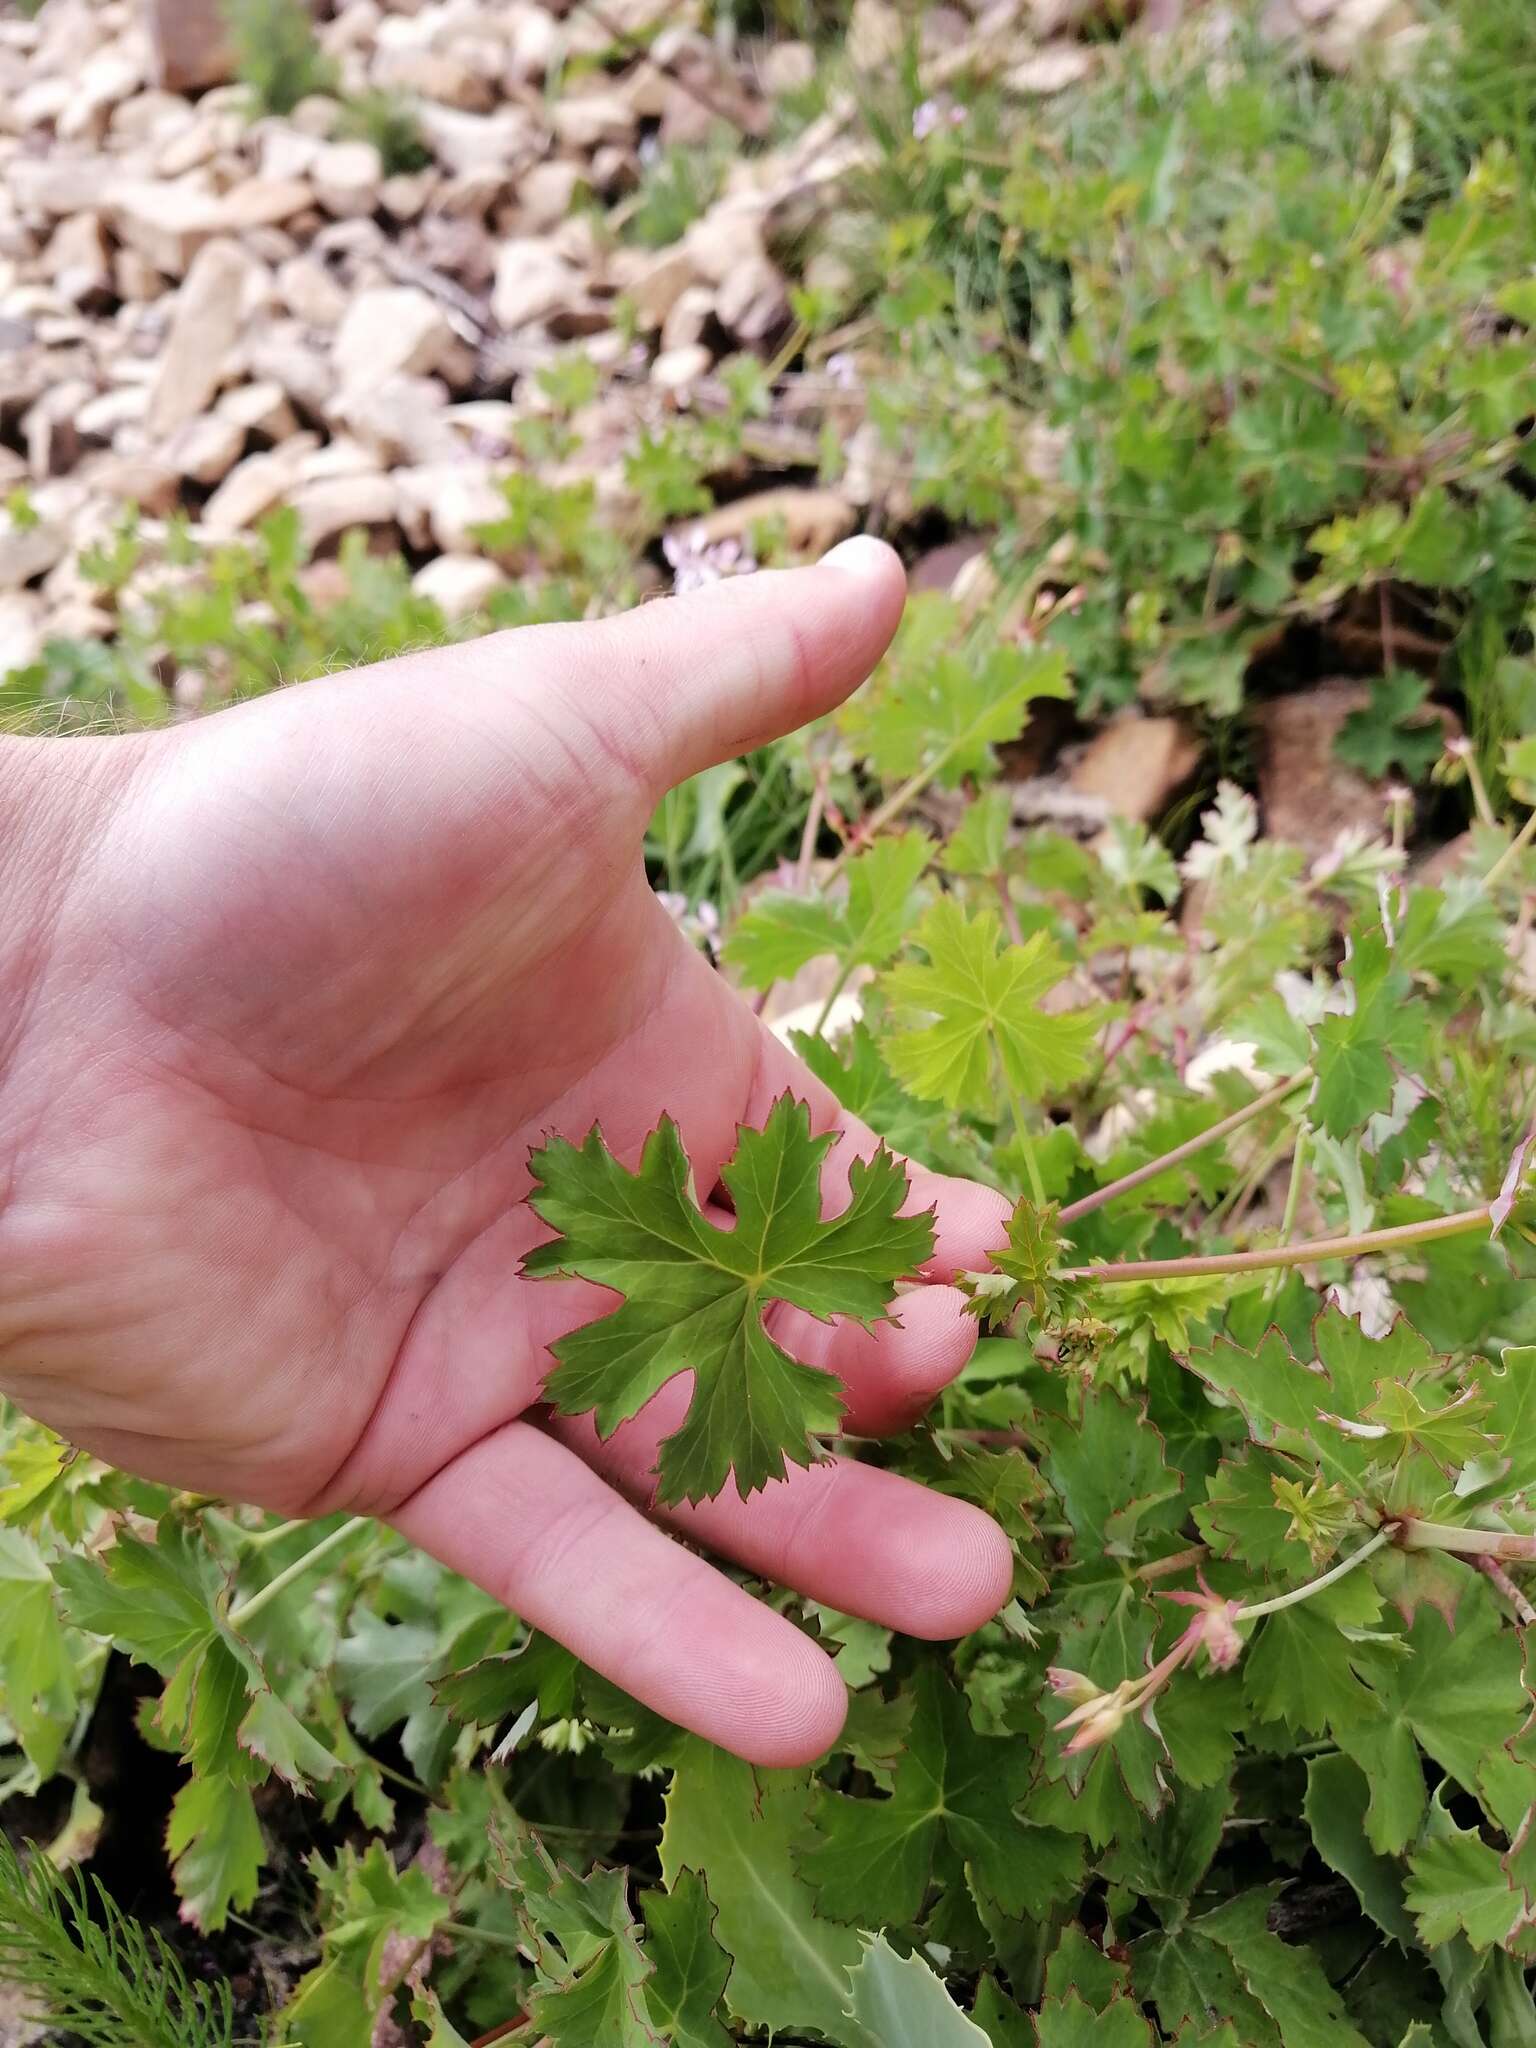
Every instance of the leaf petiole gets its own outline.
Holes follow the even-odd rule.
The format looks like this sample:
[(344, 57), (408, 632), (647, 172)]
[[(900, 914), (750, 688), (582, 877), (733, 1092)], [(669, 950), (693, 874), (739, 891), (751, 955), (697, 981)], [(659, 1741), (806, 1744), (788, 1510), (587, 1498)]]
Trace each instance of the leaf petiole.
[(1300, 1604), (1354, 1571), (1398, 1535), (1399, 1525), (1390, 1523), (1381, 1528), (1365, 1543), (1348, 1557), (1315, 1579), (1282, 1595), (1240, 1608), (1232, 1618), (1234, 1622), (1257, 1619)]
[(1305, 1066), (1296, 1073), (1253, 1099), (1250, 1103), (1153, 1160), (1064, 1207), (1059, 1220), (1065, 1224), (1092, 1213), (1120, 1195), (1128, 1193), (1230, 1135), (1278, 1103), (1313, 1076), (1310, 1066)]
[(1236, 1253), (1193, 1256), (1175, 1259), (1115, 1262), (1065, 1269), (1059, 1277), (1065, 1281), (1095, 1281), (1107, 1284), (1137, 1283), (1149, 1279), (1194, 1277), (1291, 1267), (1338, 1258), (1355, 1258), (1470, 1233), (1491, 1225), (1491, 1203), (1425, 1221), (1346, 1236)]
[(245, 1625), (279, 1597), (294, 1582), (343, 1547), (355, 1535), (369, 1526), (369, 1517), (352, 1517), (293, 1562), (266, 1584), (230, 1609), (227, 1618), (229, 1625), (237, 1629)]
[(1433, 1549), (1467, 1556), (1536, 1561), (1536, 1535), (1524, 1535), (1514, 1532), (1486, 1531), (1410, 1518), (1401, 1525), (1397, 1541), (1406, 1549)]

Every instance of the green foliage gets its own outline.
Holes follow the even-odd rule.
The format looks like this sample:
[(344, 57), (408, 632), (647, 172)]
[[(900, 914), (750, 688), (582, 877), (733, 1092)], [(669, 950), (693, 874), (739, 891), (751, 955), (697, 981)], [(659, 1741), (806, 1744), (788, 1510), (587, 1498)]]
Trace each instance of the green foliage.
[[(877, 157), (838, 243), (858, 278), (857, 307), (879, 330), (868, 407), (917, 497), (962, 522), (1001, 528), (997, 553), (1043, 644), (1066, 655), (1091, 706), (1151, 696), (1235, 712), (1250, 654), (1282, 620), (1304, 615), (1326, 624), (1351, 592), (1383, 595), (1382, 669), (1393, 668), (1393, 590), (1432, 590), (1453, 646), (1452, 668), (1482, 704), (1531, 581), (1536, 545), (1519, 436), (1534, 396), (1526, 326), (1533, 122), (1517, 78), (1529, 75), (1530, 19), (1506, 0), (1467, 27), (1462, 8), (1443, 8), (1412, 69), (1389, 85), (1365, 66), (1328, 78), (1241, 27), (1219, 66), (1198, 35), (1124, 39), (1082, 89), (1017, 110), (980, 91), (966, 94), (963, 124), (914, 139), (911, 99), (867, 110)], [(1372, 728), (1410, 776), (1425, 766), (1433, 732), (1405, 737), (1395, 707), (1380, 706)], [(1481, 309), (1498, 293), (1506, 320), (1487, 323)]]
[(703, 142), (674, 143), (661, 148), (643, 168), (638, 188), (625, 207), (624, 230), (627, 239), (644, 247), (663, 248), (675, 245), (718, 195), (739, 148), (740, 136), (722, 123), (716, 123)]
[(410, 102), (396, 93), (376, 88), (346, 100), (338, 126), (338, 134), (372, 144), (378, 150), (385, 175), (410, 174), (429, 167), (433, 156), (423, 136), (419, 119)]
[(1437, 720), (1431, 718), (1427, 724), (1414, 716), (1422, 711), (1428, 692), (1423, 680), (1407, 671), (1393, 670), (1371, 684), (1369, 706), (1351, 713), (1342, 726), (1335, 742), (1335, 751), (1341, 759), (1375, 779), (1383, 778), (1395, 764), (1410, 783), (1421, 779), (1441, 753), (1441, 738)]
[(39, 1850), (21, 1854), (0, 1833), (0, 1981), (25, 1995), (37, 2014), (92, 2048), (228, 2048), (233, 2039), (232, 2003), (228, 1986), (192, 1985), (177, 1958), (161, 1939), (130, 1920), (99, 1884), (77, 1870), (57, 1870)]
[(870, 1324), (885, 1318), (891, 1285), (920, 1266), (933, 1247), (930, 1217), (897, 1218), (908, 1188), (904, 1171), (887, 1151), (852, 1166), (850, 1202), (832, 1221), (821, 1221), (820, 1172), (832, 1136), (812, 1137), (807, 1108), (786, 1095), (775, 1106), (762, 1133), (746, 1130), (720, 1177), (734, 1208), (734, 1228), (722, 1230), (699, 1211), (677, 1127), (667, 1118), (646, 1142), (638, 1174), (615, 1161), (595, 1129), (580, 1148), (558, 1139), (534, 1156), (534, 1209), (560, 1235), (527, 1256), (523, 1269), (534, 1276), (581, 1276), (625, 1293), (624, 1306), (556, 1343), (557, 1368), (545, 1384), (548, 1397), (564, 1414), (594, 1411), (599, 1431), (608, 1435), (679, 1371), (691, 1370), (696, 1381), (685, 1420), (660, 1446), (660, 1498), (670, 1502), (714, 1495), (732, 1474), (741, 1497), (785, 1471), (785, 1458), (807, 1465), (814, 1455), (813, 1432), (834, 1430), (842, 1408), (837, 1381), (790, 1358), (764, 1329), (763, 1310), (774, 1301), (789, 1302), (818, 1316), (848, 1315)]
[(225, 0), (224, 10), (235, 55), (237, 75), (249, 90), (258, 113), (287, 114), (308, 95), (333, 93), (339, 80), (335, 65), (318, 46), (309, 9), (301, 0)]

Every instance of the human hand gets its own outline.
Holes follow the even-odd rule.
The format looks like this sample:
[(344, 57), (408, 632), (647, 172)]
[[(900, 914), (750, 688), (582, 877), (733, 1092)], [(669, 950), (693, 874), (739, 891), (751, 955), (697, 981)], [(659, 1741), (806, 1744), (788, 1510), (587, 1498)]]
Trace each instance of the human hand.
[[(588, 1283), (522, 1278), (521, 1256), (548, 1234), (526, 1205), (529, 1149), (594, 1124), (629, 1164), (664, 1111), (677, 1120), (701, 1190), (786, 1088), (810, 1104), (814, 1128), (839, 1131), (826, 1193), (874, 1143), (682, 938), (647, 886), (639, 851), (647, 818), (665, 787), (824, 713), (869, 673), (900, 617), (903, 581), (890, 551), (860, 539), (815, 569), (743, 579), (602, 623), (533, 628), (310, 683), (154, 736), (0, 743), (0, 1387), (72, 1442), (140, 1475), (297, 1515), (377, 1514), (666, 1716), (762, 1764), (817, 1756), (840, 1729), (846, 1693), (833, 1665), (809, 1639), (657, 1525), (828, 1604), (919, 1636), (946, 1638), (976, 1627), (1007, 1598), (1011, 1556), (1001, 1531), (979, 1511), (870, 1466), (832, 1459), (754, 1494), (648, 1515), (654, 1449), (688, 1402), (678, 1380), (610, 1440), (538, 1407), (551, 1343), (613, 1301)], [(770, 1325), (786, 1349), (844, 1380), (857, 1433), (904, 1427), (964, 1364), (974, 1336), (950, 1279), (1000, 1241), (1007, 1204), (990, 1191), (913, 1168), (912, 1206), (936, 1205), (938, 1246), (927, 1279), (873, 1332), (777, 1308)]]

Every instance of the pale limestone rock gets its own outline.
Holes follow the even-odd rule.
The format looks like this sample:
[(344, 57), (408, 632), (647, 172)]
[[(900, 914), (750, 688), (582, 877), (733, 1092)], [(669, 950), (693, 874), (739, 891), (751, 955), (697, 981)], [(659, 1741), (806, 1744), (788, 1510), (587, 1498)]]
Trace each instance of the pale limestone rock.
[(610, 264), (609, 279), (633, 305), (639, 326), (646, 332), (661, 329), (684, 292), (697, 283), (697, 272), (685, 247), (681, 245), (656, 252), (620, 250)]
[(548, 109), (548, 117), (560, 144), (567, 149), (588, 154), (604, 143), (628, 143), (632, 141), (639, 118), (623, 96), (607, 92), (594, 92), (560, 99)]
[(247, 339), (246, 349), (247, 365), (254, 376), (277, 383), (296, 406), (306, 413), (320, 414), (334, 393), (336, 377), (329, 354), (312, 345), (300, 323), (293, 321), (273, 321)]
[(107, 452), (81, 463), (75, 473), (88, 482), (93, 494), (116, 505), (133, 505), (153, 517), (166, 517), (177, 507), (182, 479), (176, 470), (158, 457), (144, 452)]
[(150, 393), (148, 384), (127, 384), (116, 386), (98, 394), (79, 407), (76, 416), (76, 427), (83, 438), (94, 441), (111, 441), (122, 428), (141, 428), (147, 412)]
[(683, 242), (701, 280), (718, 286), (745, 262), (755, 259), (767, 260), (761, 233), (761, 205), (748, 195), (719, 200), (688, 231)]
[(507, 582), (506, 576), (496, 564), (482, 557), (456, 554), (441, 554), (425, 565), (412, 580), (415, 593), (436, 603), (448, 619), (457, 620), (483, 610), (489, 601)]
[(690, 525), (689, 530), (701, 533), (708, 544), (728, 539), (745, 540), (759, 526), (782, 527), (787, 548), (795, 555), (816, 559), (854, 531), (859, 521), (853, 504), (841, 491), (820, 487), (784, 486), (750, 494), (721, 506)]
[(97, 195), (105, 205), (121, 242), (137, 251), (162, 272), (173, 277), (183, 276), (197, 250), (219, 233), (223, 221), (218, 198), (192, 183), (104, 180)]
[(335, 219), (371, 215), (377, 208), (384, 175), (380, 153), (372, 143), (358, 140), (327, 143), (319, 150), (309, 175), (313, 192), (321, 207)]
[(515, 447), (517, 427), (524, 414), (522, 408), (504, 400), (483, 399), (460, 402), (446, 408), (445, 421), (462, 445), (480, 454), (503, 455)]
[(21, 91), (6, 110), (8, 128), (16, 134), (26, 134), (55, 124), (69, 105), (71, 86), (67, 76), (36, 79)]
[(810, 44), (798, 41), (772, 43), (764, 50), (760, 62), (760, 74), (765, 92), (773, 97), (800, 92), (809, 86), (815, 78), (817, 62), (816, 53)]
[(89, 210), (63, 220), (52, 237), (42, 257), (43, 271), (55, 284), (61, 296), (75, 305), (111, 291), (113, 280), (112, 259), (101, 215)]
[(854, 0), (845, 42), (848, 57), (857, 70), (867, 72), (879, 69), (899, 53), (905, 40), (906, 30), (901, 13), (887, 0)]
[(455, 335), (439, 304), (425, 292), (415, 286), (395, 286), (362, 292), (351, 301), (337, 334), (333, 360), (343, 388), (366, 389), (395, 374), (426, 375), (439, 366), (453, 347)]
[(375, 80), (383, 87), (468, 112), (484, 114), (490, 111), (496, 100), (491, 81), (470, 64), (450, 52), (434, 50), (382, 52), (374, 67)]
[(178, 124), (173, 131), (160, 138), (154, 154), (153, 164), (156, 176), (173, 180), (211, 163), (229, 141), (227, 119), (216, 114), (202, 114), (183, 124)]
[(0, 683), (16, 670), (29, 666), (38, 659), (49, 632), (43, 602), (31, 592), (12, 591), (0, 595)]
[(111, 110), (138, 90), (144, 84), (146, 51), (138, 39), (130, 37), (96, 51), (71, 80), (71, 96), (56, 125), (56, 134), (61, 140), (100, 139), (106, 130)]
[(302, 484), (382, 473), (383, 465), (376, 452), (350, 434), (338, 434), (328, 442), (316, 447), (302, 457), (299, 464), (299, 480)]
[(205, 506), (200, 525), (213, 538), (228, 538), (250, 529), (269, 512), (287, 500), (298, 485), (298, 464), (307, 450), (317, 444), (317, 436), (300, 434), (271, 452), (248, 456), (230, 472)]
[(297, 422), (282, 386), (271, 380), (263, 379), (238, 385), (226, 391), (217, 402), (216, 412), (235, 423), (243, 432), (258, 434), (274, 442), (286, 439), (297, 431)]
[(158, 139), (189, 124), (193, 116), (186, 101), (178, 95), (154, 87), (137, 93), (114, 108), (109, 127), (109, 135), (114, 147), (127, 149)]
[(1009, 91), (1027, 97), (1051, 97), (1080, 82), (1091, 74), (1095, 65), (1095, 52), (1089, 47), (1071, 40), (1045, 44), (1005, 73), (1003, 83)]
[(12, 155), (5, 164), (5, 186), (17, 211), (24, 216), (58, 220), (102, 205), (116, 177), (118, 168), (113, 159), (105, 156), (45, 156)]
[(751, 255), (738, 263), (721, 283), (715, 297), (715, 313), (728, 332), (751, 347), (761, 343), (783, 325), (789, 314), (787, 291), (783, 278), (768, 258)]
[(562, 41), (560, 25), (545, 7), (530, 4), (513, 6), (509, 11), (508, 28), (510, 37), (506, 69), (508, 81), (513, 85), (542, 80), (560, 54)]
[(324, 145), (324, 140), (294, 127), (289, 119), (273, 116), (254, 123), (249, 133), (259, 143), (259, 174), (265, 178), (288, 180), (308, 177)]
[(520, 228), (531, 234), (546, 232), (568, 216), (581, 182), (581, 172), (577, 165), (567, 160), (552, 159), (530, 167), (517, 182), (515, 192)]
[(69, 547), (69, 535), (65, 526), (40, 518), (30, 525), (19, 525), (6, 513), (0, 512), (0, 591), (14, 591), (43, 576), (63, 558)]
[(165, 291), (164, 278), (158, 268), (139, 251), (131, 248), (119, 248), (113, 255), (112, 278), (115, 295), (125, 302), (142, 304), (161, 297)]
[(499, 250), (492, 299), (492, 312), (500, 328), (510, 331), (541, 321), (580, 295), (581, 277), (547, 241), (524, 236), (506, 241)]
[(1192, 777), (1201, 760), (1200, 744), (1185, 721), (1176, 717), (1143, 717), (1132, 714), (1115, 719), (1088, 742), (1071, 773), (1070, 785), (1078, 795), (1101, 799), (1122, 816), (1146, 824), (1161, 814)]
[(81, 447), (77, 419), (80, 408), (94, 393), (94, 385), (79, 377), (51, 383), (37, 402), (30, 407), (21, 425), (30, 476), (38, 482), (67, 473), (74, 465)]
[(172, 435), (164, 450), (164, 460), (177, 474), (207, 485), (217, 485), (228, 475), (243, 454), (246, 436), (245, 429), (227, 415), (214, 411), (188, 420)]
[(176, 300), (170, 329), (149, 404), (146, 424), (152, 435), (167, 435), (208, 406), (224, 381), (230, 355), (240, 330), (248, 260), (237, 245), (223, 239), (209, 242), (193, 260)]
[(711, 351), (700, 343), (658, 355), (652, 363), (649, 374), (651, 383), (660, 389), (675, 393), (686, 392), (710, 371), (712, 360)]
[(503, 518), (507, 502), (493, 481), (489, 466), (459, 460), (453, 463), (396, 471), (394, 481), (398, 489), (401, 521), (414, 536), (428, 536), (439, 549), (451, 553), (472, 553), (478, 544), (474, 530)]
[(307, 326), (325, 329), (339, 326), (347, 310), (347, 295), (325, 266), (312, 255), (304, 254), (294, 257), (280, 266), (276, 274), (276, 287), (279, 297), (290, 313)]
[(234, 184), (220, 201), (219, 228), (220, 232), (236, 232), (268, 226), (282, 226), (309, 212), (312, 206), (312, 193), (304, 179), (269, 179), (257, 177)]
[[(292, 126), (302, 133), (322, 139), (329, 138), (341, 117), (341, 106), (337, 100), (325, 94), (311, 94), (302, 99), (292, 110), (288, 118)], [(354, 6), (347, 10), (349, 14), (356, 14), (358, 9)]]
[(343, 533), (354, 528), (392, 527), (397, 521), (398, 505), (394, 481), (381, 473), (328, 479), (301, 485), (290, 500), (298, 516), (304, 540), (313, 549)]
[(438, 185), (437, 174), (430, 169), (414, 173), (396, 173), (385, 179), (380, 191), (380, 202), (384, 211), (396, 222), (403, 224), (420, 218)]
[(360, 388), (344, 387), (331, 415), (382, 463), (419, 465), (452, 459), (459, 444), (446, 418), (446, 390), (437, 379), (400, 374)]
[(714, 293), (708, 286), (693, 286), (681, 294), (669, 312), (662, 327), (660, 340), (662, 351), (669, 351), (695, 344), (703, 339), (714, 316)]
[(538, 152), (538, 132), (530, 116), (520, 108), (504, 107), (492, 114), (479, 115), (428, 103), (419, 108), (419, 119), (423, 135), (440, 163), (453, 174), (494, 168), (505, 174)]
[(508, 175), (505, 169), (495, 166), (486, 167), (452, 175), (444, 179), (438, 188), (436, 212), (446, 217), (482, 221), (490, 211), (501, 203), (508, 189)]

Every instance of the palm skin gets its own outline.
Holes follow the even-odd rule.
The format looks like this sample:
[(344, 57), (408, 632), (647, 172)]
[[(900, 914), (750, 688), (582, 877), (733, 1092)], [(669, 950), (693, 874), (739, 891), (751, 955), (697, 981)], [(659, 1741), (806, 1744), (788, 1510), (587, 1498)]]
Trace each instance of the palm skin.
[[(818, 569), (742, 581), (598, 625), (534, 629), (318, 682), (147, 739), (0, 743), (6, 1017), (0, 1059), (0, 1387), (70, 1440), (143, 1475), (300, 1516), (343, 1509), (380, 1515), (665, 1714), (761, 1763), (816, 1756), (839, 1728), (845, 1695), (832, 1663), (801, 1633), (663, 1530), (647, 1511), (655, 1444), (687, 1402), (677, 1382), (609, 1442), (538, 1407), (550, 1343), (612, 1301), (599, 1288), (520, 1277), (521, 1255), (547, 1234), (526, 1205), (529, 1152), (553, 1132), (577, 1139), (595, 1122), (628, 1161), (664, 1111), (678, 1120), (700, 1190), (786, 1086), (842, 1136), (829, 1164), (829, 1200), (854, 1153), (872, 1144), (682, 938), (648, 889), (639, 855), (645, 820), (663, 787), (826, 710), (868, 673), (900, 616), (900, 568), (876, 543), (854, 542)], [(866, 1466), (833, 1460), (739, 1503), (734, 1494), (664, 1518), (693, 1541), (837, 1607), (935, 1638), (975, 1627), (1006, 1598), (1011, 1566), (1003, 1534), (979, 1512)], [(906, 1423), (963, 1364), (972, 1340), (948, 1278), (999, 1242), (1004, 1203), (983, 1189), (914, 1172), (914, 1203), (937, 1206), (939, 1243), (929, 1282), (873, 1334), (779, 1311), (779, 1341), (848, 1384), (852, 1426), (865, 1433)]]

